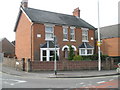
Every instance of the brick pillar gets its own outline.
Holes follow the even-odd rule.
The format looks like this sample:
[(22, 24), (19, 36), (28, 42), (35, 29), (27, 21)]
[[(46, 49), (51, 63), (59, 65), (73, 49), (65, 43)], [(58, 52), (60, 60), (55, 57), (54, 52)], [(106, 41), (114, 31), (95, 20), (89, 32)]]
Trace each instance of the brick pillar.
[(111, 65), (110, 61), (110, 57), (108, 57), (106, 58), (105, 69), (110, 70), (110, 65), (111, 67), (110, 63)]
[(25, 71), (25, 60), (26, 59), (22, 58), (22, 70)]
[(30, 59), (27, 59), (26, 64), (26, 71), (29, 72), (31, 71), (31, 63)]
[(114, 60), (115, 59), (111, 58), (111, 69), (114, 69)]

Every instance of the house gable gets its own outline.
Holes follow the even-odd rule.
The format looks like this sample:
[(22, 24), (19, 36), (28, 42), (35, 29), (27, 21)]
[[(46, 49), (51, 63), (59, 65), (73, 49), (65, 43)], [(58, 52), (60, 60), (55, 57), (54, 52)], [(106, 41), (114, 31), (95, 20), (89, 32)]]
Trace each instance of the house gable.
[(24, 12), (21, 11), (23, 10), (20, 10), (18, 18), (16, 25), (15, 34), (16, 32), (16, 44), (15, 42), (16, 46), (15, 49), (15, 53), (18, 58), (23, 58), (23, 56), (27, 58), (30, 58), (31, 54), (31, 24), (32, 24)]

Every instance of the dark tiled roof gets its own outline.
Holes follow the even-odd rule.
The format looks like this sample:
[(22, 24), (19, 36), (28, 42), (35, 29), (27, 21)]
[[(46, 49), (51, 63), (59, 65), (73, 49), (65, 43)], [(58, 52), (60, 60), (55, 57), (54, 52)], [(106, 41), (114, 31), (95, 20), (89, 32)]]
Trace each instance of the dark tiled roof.
[(85, 21), (80, 18), (75, 17), (77, 16), (63, 14), (51, 12), (47, 11), (41, 10), (30, 8), (25, 8), (23, 9), (28, 16), (31, 20), (32, 22), (41, 23), (49, 23), (59, 25), (65, 25), (78, 27), (87, 28), (94, 30), (95, 30), (97, 29)]
[(84, 42), (78, 47), (81, 48), (94, 48), (86, 42)]
[[(44, 44), (40, 45), (41, 48), (55, 48), (55, 47), (54, 43), (52, 41), (48, 41)], [(57, 46), (56, 46), (57, 49), (59, 47)]]
[[(117, 25), (113, 25), (100, 28), (100, 31), (101, 39), (108, 38), (120, 37), (120, 24), (115, 24)], [(97, 32), (96, 30), (95, 38), (97, 39)]]

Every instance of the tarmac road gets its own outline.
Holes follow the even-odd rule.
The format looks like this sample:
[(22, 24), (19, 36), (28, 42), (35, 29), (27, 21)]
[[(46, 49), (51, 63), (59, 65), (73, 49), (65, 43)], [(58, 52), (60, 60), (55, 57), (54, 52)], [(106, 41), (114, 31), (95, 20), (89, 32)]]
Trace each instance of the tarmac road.
[(26, 77), (11, 75), (3, 73), (1, 74), (3, 75), (1, 79), (2, 79), (2, 88), (118, 88), (118, 75), (110, 76), (98, 77), (82, 78), (44, 78), (38, 77), (40, 78), (35, 78), (34, 76), (30, 77)]

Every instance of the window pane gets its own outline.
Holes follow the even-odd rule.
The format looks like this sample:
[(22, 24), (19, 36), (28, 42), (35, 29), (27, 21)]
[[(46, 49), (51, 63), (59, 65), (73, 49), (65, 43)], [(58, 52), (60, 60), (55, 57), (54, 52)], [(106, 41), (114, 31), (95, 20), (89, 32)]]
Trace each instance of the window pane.
[(63, 39), (68, 39), (68, 33), (67, 28), (64, 28), (63, 31)]
[(46, 39), (53, 39), (53, 32), (52, 34), (50, 33), (46, 33)]
[(86, 30), (82, 30), (82, 40), (88, 40), (88, 31)]
[(52, 27), (46, 27), (45, 31), (48, 32), (53, 32), (53, 31)]
[(43, 56), (46, 56), (46, 50), (43, 50)]
[(50, 61), (54, 61), (52, 56), (51, 58), (50, 56)]
[(64, 34), (63, 37), (64, 39), (68, 39), (67, 36), (67, 34)]
[(70, 38), (71, 40), (75, 40), (74, 29), (70, 29)]
[(64, 34), (67, 34), (67, 28), (64, 28), (63, 31)]
[(81, 49), (81, 54), (85, 54), (85, 49)]
[(74, 40), (75, 39), (73, 34), (72, 36), (71, 34), (71, 40)]
[(50, 51), (50, 56), (54, 56), (54, 51)]
[(92, 54), (92, 50), (90, 49), (88, 49), (87, 52), (87, 54)]
[(82, 36), (82, 40), (88, 40), (88, 37), (86, 36)]
[(74, 30), (72, 29), (70, 29), (70, 33), (74, 33)]
[(43, 57), (43, 61), (47, 61), (47, 58), (45, 57)]
[(45, 39), (53, 39), (53, 28), (51, 27), (46, 27), (45, 30)]

